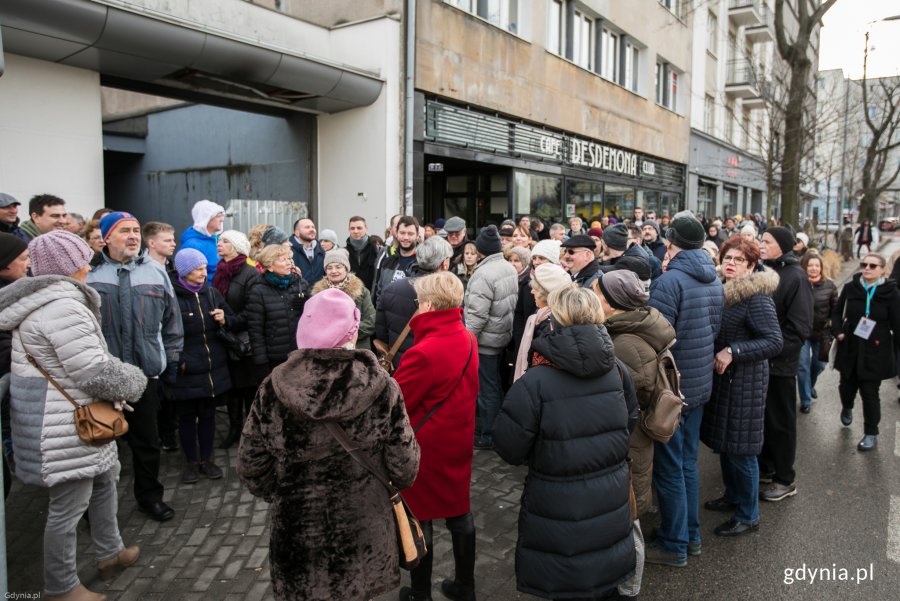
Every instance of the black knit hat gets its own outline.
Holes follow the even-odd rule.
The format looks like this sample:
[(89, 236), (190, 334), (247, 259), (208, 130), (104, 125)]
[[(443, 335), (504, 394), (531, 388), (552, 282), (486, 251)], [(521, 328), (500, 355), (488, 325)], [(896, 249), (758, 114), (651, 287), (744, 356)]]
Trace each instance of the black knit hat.
[(627, 249), (628, 237), (628, 228), (624, 223), (619, 223), (607, 227), (603, 232), (602, 238), (605, 245), (611, 249), (616, 250), (623, 251)]
[(485, 256), (499, 253), (503, 250), (499, 233), (495, 225), (488, 225), (481, 230), (476, 239), (475, 245), (478, 252)]
[(666, 233), (666, 238), (674, 245), (682, 249), (686, 250), (701, 249), (706, 238), (706, 233), (701, 223), (696, 218), (686, 215), (675, 217)]
[(796, 241), (794, 234), (788, 229), (784, 227), (768, 227), (764, 233), (769, 233), (774, 238), (781, 250), (782, 254), (785, 254), (792, 251)]
[(6, 233), (0, 233), (0, 270), (5, 269), (19, 256), (28, 249), (28, 244), (18, 237), (14, 235)]
[(613, 264), (600, 267), (601, 272), (611, 272), (619, 270), (627, 270), (635, 273), (640, 280), (645, 281), (650, 281), (652, 274), (651, 268), (647, 260), (636, 256), (622, 256), (617, 258)]

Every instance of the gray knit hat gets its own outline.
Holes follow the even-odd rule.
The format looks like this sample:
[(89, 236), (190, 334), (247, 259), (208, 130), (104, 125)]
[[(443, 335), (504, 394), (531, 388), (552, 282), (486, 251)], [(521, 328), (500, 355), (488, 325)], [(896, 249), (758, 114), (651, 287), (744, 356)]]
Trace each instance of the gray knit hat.
[(327, 268), (328, 265), (334, 263), (338, 263), (344, 266), (348, 273), (351, 271), (348, 251), (345, 249), (335, 248), (326, 252), (324, 260), (323, 268)]
[(649, 295), (635, 273), (629, 270), (622, 269), (605, 273), (597, 279), (598, 287), (611, 307), (625, 311), (630, 311), (645, 306), (649, 299)]
[(627, 250), (628, 236), (628, 227), (624, 224), (617, 224), (607, 227), (603, 232), (602, 239), (605, 245), (611, 249), (622, 251)]

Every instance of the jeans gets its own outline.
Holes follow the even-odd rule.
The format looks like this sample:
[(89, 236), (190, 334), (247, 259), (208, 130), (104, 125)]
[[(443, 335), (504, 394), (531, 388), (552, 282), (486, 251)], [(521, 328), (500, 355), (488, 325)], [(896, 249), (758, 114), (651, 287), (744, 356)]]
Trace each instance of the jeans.
[(806, 407), (810, 406), (812, 389), (815, 388), (818, 377), (825, 368), (826, 364), (818, 360), (819, 353), (821, 344), (820, 340), (806, 340), (800, 353), (798, 373), (797, 377), (799, 393), (800, 403), (802, 407)]
[(737, 505), (734, 516), (735, 521), (747, 524), (755, 524), (759, 522), (759, 468), (756, 456), (748, 455), (736, 455), (722, 452), (719, 456), (725, 489), (724, 498)]
[(90, 533), (98, 562), (114, 557), (124, 548), (117, 522), (117, 502), (116, 481), (120, 470), (117, 462), (114, 467), (90, 479), (82, 479), (64, 482), (50, 487), (48, 513), (44, 536), (44, 571), (45, 591), (48, 596), (62, 596), (80, 584), (77, 573), (76, 556), (77, 536), (76, 527), (84, 512), (88, 510), (90, 522)]
[(492, 441), (493, 424), (501, 406), (503, 396), (502, 392), (499, 366), (502, 355), (490, 355), (479, 353), (479, 367), (478, 371), (479, 383), (479, 390), (477, 398), (477, 405), (480, 416), (480, 436), (483, 440)]
[(667, 444), (654, 442), (653, 482), (657, 492), (661, 519), (661, 525), (656, 533), (660, 548), (686, 558), (688, 542), (700, 543), (699, 506), (699, 488), (697, 464), (700, 426), (702, 421), (702, 405), (682, 412), (680, 426)]

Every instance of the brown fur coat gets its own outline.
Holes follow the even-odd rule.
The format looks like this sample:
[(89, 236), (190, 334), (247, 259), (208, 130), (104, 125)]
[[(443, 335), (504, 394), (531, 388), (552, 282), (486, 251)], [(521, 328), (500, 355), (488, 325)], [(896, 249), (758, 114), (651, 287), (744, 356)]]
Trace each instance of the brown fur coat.
[(345, 601), (366, 600), (397, 587), (400, 582), (395, 526), (387, 489), (349, 456), (321, 423), (336, 420), (362, 449), (367, 449), (376, 465), (381, 465), (398, 489), (411, 486), (418, 470), (420, 451), (409, 423), (398, 385), (382, 370), (369, 350), (297, 350), (261, 384), (242, 433), (237, 470), (250, 492), (271, 502), (270, 564), (276, 600)]

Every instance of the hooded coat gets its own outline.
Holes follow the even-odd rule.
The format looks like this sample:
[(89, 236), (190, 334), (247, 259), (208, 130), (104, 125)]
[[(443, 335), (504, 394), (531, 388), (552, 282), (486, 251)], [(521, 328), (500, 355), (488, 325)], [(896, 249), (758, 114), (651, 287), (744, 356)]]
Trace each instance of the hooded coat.
[(630, 487), (626, 460), (630, 433), (637, 420), (637, 403), (628, 370), (618, 366), (611, 339), (602, 325), (587, 324), (561, 328), (554, 322), (552, 331), (534, 340), (533, 348), (552, 364), (533, 365), (509, 390), (496, 420), (493, 435), (496, 452), (509, 464), (527, 464), (529, 469), (521, 499), (516, 556), (517, 590), (546, 598), (593, 598), (613, 589), (634, 571), (636, 559), (629, 502)]
[(744, 277), (724, 282), (725, 308), (715, 346), (716, 353), (729, 346), (732, 350), (732, 362), (723, 374), (714, 374), (712, 399), (703, 410), (700, 439), (714, 451), (744, 456), (758, 455), (762, 451), (763, 441), (765, 406), (769, 377), (769, 360), (780, 353), (783, 341), (772, 296), (779, 285), (778, 275), (770, 269), (751, 273)]
[(238, 474), (251, 493), (271, 503), (270, 562), (274, 596), (277, 600), (364, 601), (400, 585), (396, 528), (387, 489), (340, 446), (323, 424), (336, 421), (398, 488), (406, 488), (415, 480), (421, 454), (404, 408), (399, 387), (378, 365), (371, 351), (332, 349), (297, 350), (262, 383), (244, 426), (238, 454)]
[(76, 280), (63, 276), (49, 275), (21, 279), (0, 290), (0, 329), (12, 331), (11, 424), (17, 475), (24, 483), (47, 487), (73, 480), (90, 479), (111, 469), (118, 461), (116, 444), (93, 446), (82, 442), (75, 429), (73, 406), (25, 357), (29, 353), (79, 405), (85, 405), (100, 401), (124, 400), (130, 402), (139, 401), (148, 381), (139, 368), (122, 362), (110, 355), (100, 328), (100, 298), (97, 292)]
[(356, 349), (371, 349), (371, 337), (375, 331), (376, 312), (372, 302), (371, 294), (360, 279), (350, 272), (348, 278), (342, 286), (332, 286), (326, 276), (321, 278), (312, 289), (311, 296), (328, 288), (334, 287), (346, 293), (353, 300), (360, 312), (360, 319)]
[(478, 372), (478, 349), (473, 336), (463, 326), (461, 318), (462, 310), (457, 308), (423, 313), (411, 319), (411, 328), (417, 343), (405, 353), (394, 376), (402, 391), (405, 405), (412, 426), (417, 429), (436, 406), (441, 404), (415, 434), (421, 449), (421, 463), (414, 485), (402, 494), (419, 520), (456, 517), (470, 513), (470, 491), (475, 423), (475, 403), (479, 387)]
[(712, 388), (714, 345), (719, 329), (724, 305), (723, 287), (717, 276), (715, 267), (709, 255), (703, 249), (681, 250), (669, 263), (667, 271), (652, 283), (648, 305), (659, 310), (676, 331), (676, 343), (671, 350), (681, 377), (681, 389), (690, 410), (709, 401)]
[(806, 273), (800, 266), (798, 258), (791, 251), (776, 259), (765, 261), (765, 265), (772, 268), (778, 275), (780, 279), (778, 287), (774, 294), (775, 306), (783, 338), (783, 347), (781, 353), (770, 360), (770, 374), (774, 376), (789, 377), (796, 376), (799, 366), (799, 355), (803, 345), (812, 333), (813, 317), (813, 292)]
[[(658, 310), (648, 307), (609, 316), (604, 323), (613, 342), (616, 357), (627, 366), (634, 383), (639, 407), (644, 410), (649, 406), (656, 388), (657, 366), (657, 355), (672, 344), (675, 338), (675, 331)], [(631, 434), (629, 445), (629, 456), (632, 461), (632, 480), (639, 516), (648, 511), (652, 505), (652, 481), (653, 441), (637, 426)]]
[[(843, 332), (846, 338), (838, 343), (834, 366), (842, 375), (853, 374), (859, 380), (874, 380), (879, 381), (893, 377), (897, 372), (896, 357), (900, 350), (900, 293), (894, 280), (888, 279), (877, 286), (871, 302), (869, 317), (876, 325), (867, 341), (853, 334), (860, 320), (866, 313), (866, 293), (861, 282), (861, 274), (855, 274), (852, 280), (844, 286), (832, 315), (832, 331), (835, 336)], [(844, 306), (847, 314), (844, 318)]]

